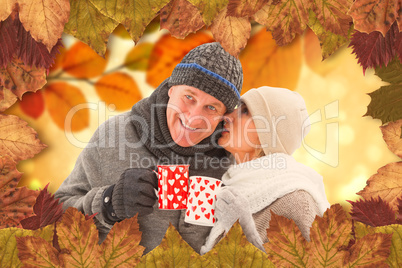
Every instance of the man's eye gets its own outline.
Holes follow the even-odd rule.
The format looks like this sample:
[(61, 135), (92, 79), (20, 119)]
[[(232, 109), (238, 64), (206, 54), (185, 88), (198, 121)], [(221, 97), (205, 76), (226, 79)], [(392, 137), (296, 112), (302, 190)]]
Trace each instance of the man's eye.
[(193, 97), (189, 95), (185, 95), (186, 98), (190, 100), (193, 100)]
[(208, 109), (209, 109), (213, 111), (217, 110), (216, 109), (214, 106), (210, 105), (209, 104)]

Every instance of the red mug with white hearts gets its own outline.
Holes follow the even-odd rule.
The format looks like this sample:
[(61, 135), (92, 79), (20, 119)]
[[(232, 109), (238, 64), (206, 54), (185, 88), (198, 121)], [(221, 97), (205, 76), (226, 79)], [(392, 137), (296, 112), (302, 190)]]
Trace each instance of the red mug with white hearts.
[(188, 171), (189, 165), (158, 165), (158, 195), (159, 209), (174, 210), (186, 209), (187, 198), (188, 192)]
[(216, 194), (219, 190), (221, 186), (222, 182), (214, 178), (203, 176), (190, 176), (190, 186), (187, 201), (187, 206), (186, 215), (184, 221), (188, 223), (205, 226), (213, 226), (215, 222), (215, 210)]

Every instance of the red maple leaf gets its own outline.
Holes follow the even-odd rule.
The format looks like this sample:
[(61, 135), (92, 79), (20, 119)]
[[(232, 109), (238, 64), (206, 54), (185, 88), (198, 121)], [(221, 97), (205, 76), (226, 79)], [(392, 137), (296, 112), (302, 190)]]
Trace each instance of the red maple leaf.
[(397, 220), (397, 224), (402, 224), (402, 198), (398, 198), (397, 203), (398, 201), (398, 214), (396, 222)]
[(373, 68), (379, 66), (387, 66), (390, 61), (395, 57), (397, 52), (402, 60), (402, 33), (400, 33), (396, 22), (395, 22), (384, 37), (380, 32), (374, 31), (369, 34), (357, 31), (353, 35), (349, 47), (353, 47), (353, 52), (358, 59), (358, 63), (360, 63), (363, 68), (363, 73), (368, 68)]
[(13, 20), (11, 16), (9, 16), (5, 21), (1, 21), (0, 24), (0, 68), (4, 68), (7, 66), (8, 62), (10, 62), (17, 49), (17, 29)]
[(44, 189), (40, 191), (35, 204), (33, 210), (36, 215), (32, 216), (21, 221), (21, 226), (25, 229), (35, 230), (48, 225), (54, 223), (60, 219), (63, 213), (62, 203), (59, 204), (59, 199), (55, 199), (53, 195), (47, 191), (48, 184)]
[(396, 224), (395, 213), (387, 202), (383, 201), (379, 196), (378, 199), (371, 198), (371, 200), (359, 200), (355, 202), (347, 201), (352, 204), (352, 209), (350, 213), (353, 219), (368, 225), (373, 226), (382, 226)]

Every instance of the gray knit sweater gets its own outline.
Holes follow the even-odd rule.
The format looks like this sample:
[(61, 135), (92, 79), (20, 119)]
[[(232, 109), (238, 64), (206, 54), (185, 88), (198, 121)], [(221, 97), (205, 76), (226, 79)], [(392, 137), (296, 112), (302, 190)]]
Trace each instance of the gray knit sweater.
[[(168, 87), (166, 81), (149, 97), (134, 105), (133, 110), (114, 117), (103, 123), (95, 132), (86, 148), (80, 154), (73, 170), (54, 195), (63, 203), (64, 210), (72, 206), (89, 215), (96, 213), (95, 222), (99, 231), (100, 241), (104, 240), (112, 226), (105, 222), (101, 214), (103, 192), (111, 185), (115, 184), (125, 169), (141, 167), (145, 168), (154, 167), (158, 164), (175, 164), (190, 163), (189, 176), (202, 175), (220, 179), (223, 174), (229, 166), (230, 162), (223, 150), (209, 145), (210, 141), (206, 140), (202, 141), (203, 149), (185, 148), (176, 145), (159, 147), (155, 145), (168, 144), (171, 138), (167, 128), (165, 112), (161, 109), (155, 113), (151, 113), (150, 103), (168, 103)], [(185, 210), (159, 210), (156, 201), (153, 213), (142, 217), (138, 217), (142, 239), (140, 244), (145, 247), (144, 255), (160, 244), (170, 223), (175, 227), (186, 242), (199, 252), (211, 228), (184, 223)], [(159, 122), (160, 126), (150, 126), (150, 122)], [(158, 117), (152, 119), (152, 115)]]

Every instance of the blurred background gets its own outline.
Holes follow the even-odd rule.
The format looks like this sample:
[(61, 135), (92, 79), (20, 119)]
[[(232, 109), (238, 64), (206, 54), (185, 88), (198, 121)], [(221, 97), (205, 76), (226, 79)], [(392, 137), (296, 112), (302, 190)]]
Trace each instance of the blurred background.
[[(135, 46), (123, 27), (119, 26), (109, 38), (107, 55), (103, 59), (87, 46), (68, 35), (63, 35), (64, 46), (48, 75), (48, 84), (36, 93), (25, 93), (22, 99), (5, 112), (19, 116), (38, 132), (39, 139), (49, 146), (33, 158), (18, 163), (18, 170), (24, 173), (19, 185), (35, 189), (43, 188), (49, 182), (49, 190), (54, 193), (73, 168), (77, 157), (100, 124), (112, 116), (128, 110), (139, 100), (150, 95), (160, 82), (169, 76), (174, 67), (189, 50), (205, 42), (214, 42), (208, 30), (203, 30), (189, 36), (182, 40), (174, 39), (166, 30), (159, 30), (159, 23), (155, 20), (148, 27), (144, 35)], [(356, 193), (365, 187), (367, 179), (385, 164), (397, 161), (397, 157), (388, 150), (379, 128), (381, 122), (370, 117), (363, 117), (371, 98), (367, 94), (385, 84), (370, 69), (364, 74), (350, 48), (343, 47), (322, 62), (319, 40), (310, 30), (285, 47), (277, 47), (270, 34), (264, 28), (254, 26), (247, 46), (240, 55), (244, 73), (243, 93), (251, 88), (265, 85), (283, 87), (297, 91), (305, 98), (312, 126), (302, 147), (292, 155), (300, 162), (314, 169), (323, 176), (328, 199), (331, 204), (339, 203), (349, 210), (349, 204), (345, 201), (358, 199)]]

